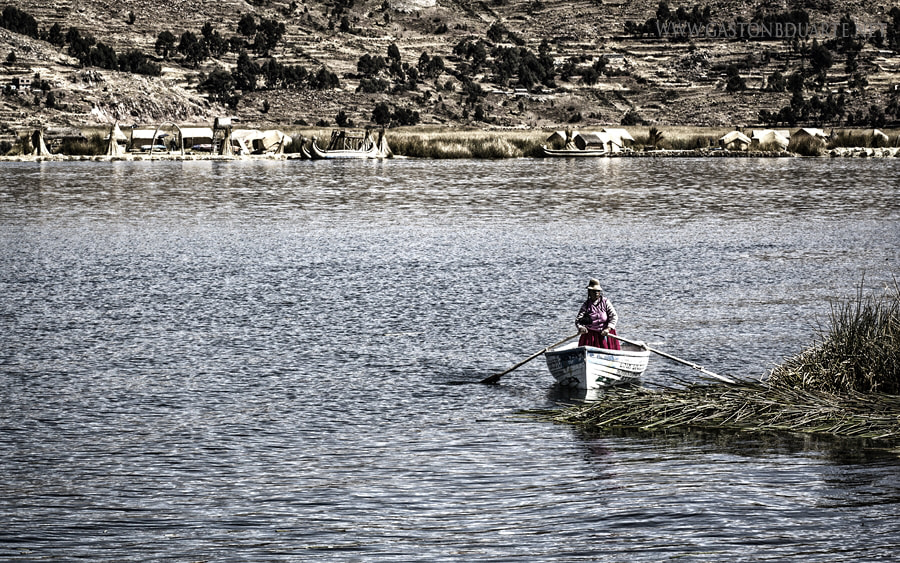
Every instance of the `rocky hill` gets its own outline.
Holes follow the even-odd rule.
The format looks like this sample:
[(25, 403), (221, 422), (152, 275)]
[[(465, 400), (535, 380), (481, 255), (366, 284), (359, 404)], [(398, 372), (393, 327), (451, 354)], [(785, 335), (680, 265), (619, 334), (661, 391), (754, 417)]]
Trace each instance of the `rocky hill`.
[[(760, 111), (774, 115), (788, 107), (793, 124), (883, 126), (900, 119), (897, 103), (900, 62), (900, 37), (891, 43), (894, 32), (900, 33), (900, 11), (889, 1), (794, 0), (685, 2), (649, 0), (270, 0), (205, 2), (185, 0), (21, 0), (3, 5), (35, 18), (38, 36), (0, 28), (0, 81), (6, 87), (0, 102), (0, 128), (7, 134), (37, 126), (84, 126), (108, 124), (211, 123), (216, 116), (232, 116), (244, 126), (371, 124), (379, 105), (392, 111), (393, 122), (453, 126), (546, 128), (628, 123), (730, 127), (760, 123)], [(129, 51), (143, 53), (151, 65), (158, 65), (158, 76), (113, 70), (81, 61), (65, 34), (74, 28), (122, 57)], [(767, 39), (752, 24), (767, 14), (779, 23), (804, 13), (808, 27), (791, 37), (772, 28)], [(305, 71), (304, 79), (268, 85), (263, 69), (268, 62)], [(207, 55), (191, 56), (177, 49), (187, 31), (213, 47)], [(246, 28), (248, 14), (253, 26), (269, 25), (277, 37), (267, 49)], [(337, 88), (313, 84), (310, 78), (323, 69), (338, 80)], [(804, 77), (800, 88), (770, 87), (778, 76), (788, 82), (792, 73)], [(167, 56), (157, 48), (161, 33), (169, 31), (176, 40)], [(820, 108), (830, 94), (840, 111)], [(231, 80), (212, 92), (211, 77)], [(855, 26), (850, 34), (839, 29), (842, 18)], [(368, 54), (371, 69), (361, 71), (360, 60)], [(541, 61), (535, 78), (526, 66)], [(255, 68), (250, 79), (240, 69)], [(10, 89), (18, 81), (31, 87)], [(672, 17), (647, 22), (668, 12)]]

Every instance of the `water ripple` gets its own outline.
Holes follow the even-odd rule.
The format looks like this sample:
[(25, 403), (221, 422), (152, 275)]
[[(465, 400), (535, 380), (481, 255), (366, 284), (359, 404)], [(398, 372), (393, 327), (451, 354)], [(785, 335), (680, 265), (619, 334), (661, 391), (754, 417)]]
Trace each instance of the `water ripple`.
[[(511, 161), (38, 163), (8, 163), (0, 168), (0, 451), (0, 558), (7, 560), (441, 561), (875, 560), (896, 554), (895, 514), (900, 496), (896, 455), (827, 440), (729, 435), (587, 435), (516, 414), (573, 400), (553, 389), (540, 358), (505, 376), (500, 386), (448, 385), (501, 371), (569, 332), (587, 277), (600, 276), (621, 315), (621, 331), (719, 372), (754, 378), (809, 343), (831, 300), (853, 296), (863, 274), (867, 291), (889, 284), (900, 256), (898, 173), (890, 162), (843, 159), (654, 159), (524, 160)], [(655, 359), (646, 375), (652, 383), (693, 377), (683, 366)]]

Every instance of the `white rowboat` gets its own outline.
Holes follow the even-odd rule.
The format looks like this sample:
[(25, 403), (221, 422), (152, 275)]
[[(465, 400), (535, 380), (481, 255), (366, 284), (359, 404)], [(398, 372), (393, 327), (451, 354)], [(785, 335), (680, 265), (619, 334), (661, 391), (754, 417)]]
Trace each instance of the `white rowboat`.
[(574, 342), (545, 351), (545, 356), (549, 370), (560, 386), (589, 390), (594, 390), (618, 385), (638, 383), (649, 362), (650, 351), (640, 346), (624, 343), (621, 350), (614, 350), (584, 346), (579, 346)]

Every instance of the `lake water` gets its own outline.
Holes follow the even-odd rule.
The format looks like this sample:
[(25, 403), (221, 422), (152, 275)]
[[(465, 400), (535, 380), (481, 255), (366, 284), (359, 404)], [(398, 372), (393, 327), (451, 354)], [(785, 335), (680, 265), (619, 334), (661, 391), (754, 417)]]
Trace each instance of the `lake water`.
[[(900, 269), (900, 162), (892, 159), (525, 159), (496, 161), (72, 162), (0, 164), (0, 559), (7, 561), (817, 561), (887, 560), (900, 554), (900, 460), (895, 452), (818, 438), (693, 433), (592, 435), (525, 417), (520, 411), (555, 407), (561, 400), (541, 357), (504, 377), (499, 386), (457, 385), (501, 371), (570, 333), (589, 277), (598, 277), (620, 314), (619, 333), (720, 373), (755, 379), (810, 344), (828, 320), (830, 307), (863, 292), (879, 295)], [(645, 378), (650, 384), (696, 379), (692, 369), (654, 355)]]

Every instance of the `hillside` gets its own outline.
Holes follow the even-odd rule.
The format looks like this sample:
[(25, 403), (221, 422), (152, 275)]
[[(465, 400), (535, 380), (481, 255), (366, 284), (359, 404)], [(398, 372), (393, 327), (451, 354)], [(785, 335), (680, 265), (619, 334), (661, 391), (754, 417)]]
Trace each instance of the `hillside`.
[[(669, 2), (670, 13), (705, 14), (704, 25), (678, 39), (626, 32), (626, 24), (642, 25), (659, 13), (660, 2), (648, 0), (415, 0), (201, 1), (21, 0), (9, 5), (36, 19), (38, 39), (0, 28), (3, 85), (24, 77), (44, 86), (42, 91), (23, 93), (6, 89), (0, 101), (0, 135), (40, 126), (82, 127), (101, 124), (206, 123), (226, 114), (246, 126), (334, 125), (340, 112), (353, 125), (371, 124), (376, 104), (387, 103), (398, 122), (453, 126), (547, 128), (641, 121), (653, 125), (744, 126), (760, 123), (760, 111), (774, 115), (788, 107), (795, 125), (892, 125), (900, 116), (897, 103), (900, 59), (889, 40), (900, 13), (890, 2), (815, 0), (744, 2), (722, 0), (699, 4)], [(323, 68), (339, 80), (339, 88), (314, 88), (305, 80), (268, 88), (262, 70), (249, 86), (229, 83), (218, 97), (202, 86), (208, 78), (237, 76), (240, 49), (226, 49), (194, 61), (174, 48), (167, 59), (155, 49), (160, 34), (167, 31), (179, 39), (187, 31), (202, 39), (204, 24), (223, 43), (244, 41), (248, 57), (259, 68), (273, 60), (283, 67), (300, 67), (311, 77)], [(64, 35), (73, 27), (122, 55), (135, 49), (160, 68), (157, 77), (81, 64), (69, 43), (48, 40), (54, 23)], [(829, 46), (825, 64), (815, 57), (820, 41), (792, 41), (783, 36), (762, 40), (744, 25), (760, 14), (794, 14), (801, 12), (823, 32), (821, 44)], [(265, 50), (249, 47), (254, 38), (239, 31), (248, 13), (254, 23), (284, 24), (275, 46)], [(542, 42), (554, 67), (550, 79), (528, 84), (520, 54), (538, 56)], [(796, 72), (806, 78), (799, 99), (786, 88), (766, 88), (778, 73), (785, 78)], [(856, 25), (854, 50), (833, 41), (842, 16)], [(383, 59), (366, 78), (357, 66), (364, 55)], [(480, 40), (484, 57), (480, 65), (460, 45), (476, 46)], [(389, 70), (391, 46), (399, 52), (398, 73)], [(441, 58), (436, 71), (419, 62), (424, 53), (427, 59)], [(359, 87), (365, 78), (381, 92), (363, 93)], [(830, 94), (840, 111), (822, 109)], [(497, 64), (501, 57), (512, 57), (505, 71)], [(812, 72), (818, 63), (825, 73)]]

